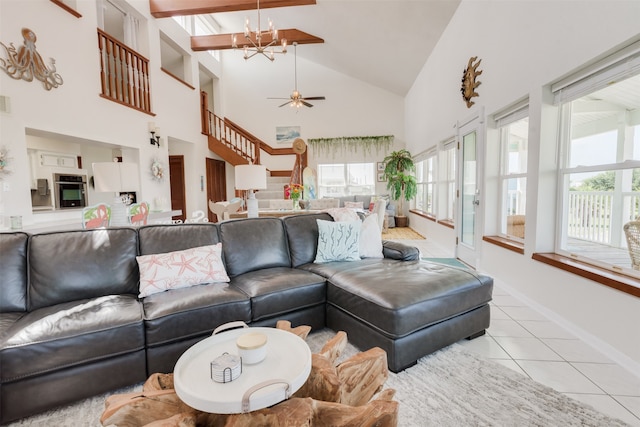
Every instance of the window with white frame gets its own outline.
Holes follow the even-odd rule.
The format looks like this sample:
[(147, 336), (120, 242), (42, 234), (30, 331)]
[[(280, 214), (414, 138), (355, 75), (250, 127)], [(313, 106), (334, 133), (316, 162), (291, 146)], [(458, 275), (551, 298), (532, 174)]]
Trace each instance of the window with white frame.
[[(192, 36), (196, 36), (217, 34), (221, 33), (219, 24), (215, 21), (211, 15), (196, 15), (194, 16), (174, 16), (173, 18), (186, 32)], [(219, 51), (215, 50), (209, 50), (207, 53), (219, 60), (220, 58)]]
[(624, 224), (640, 216), (640, 42), (636, 42), (576, 75), (552, 86), (555, 103), (561, 107), (560, 131), (561, 137), (560, 161), (558, 173), (562, 203), (556, 252), (599, 266), (640, 276), (639, 267), (633, 268), (623, 228)]
[(425, 158), (416, 162), (416, 170), (417, 192), (415, 200), (415, 209), (419, 210), (428, 215), (435, 217), (436, 213), (435, 209), (436, 203), (436, 168), (437, 150), (433, 150), (427, 153)]
[(529, 128), (528, 109), (528, 98), (494, 115), (494, 119), (499, 130), (500, 140), (500, 169), (498, 178), (499, 212), (498, 218), (500, 234), (514, 240), (523, 240), (525, 236), (526, 212), (527, 160), (528, 148), (528, 132)]
[(438, 192), (437, 216), (439, 220), (454, 222), (455, 218), (456, 200), (456, 143), (454, 138), (453, 138), (442, 143), (438, 155), (438, 176), (437, 181), (438, 185), (437, 194)]
[(318, 164), (318, 197), (339, 197), (351, 195), (371, 195), (375, 194), (375, 163), (348, 163), (344, 164)]

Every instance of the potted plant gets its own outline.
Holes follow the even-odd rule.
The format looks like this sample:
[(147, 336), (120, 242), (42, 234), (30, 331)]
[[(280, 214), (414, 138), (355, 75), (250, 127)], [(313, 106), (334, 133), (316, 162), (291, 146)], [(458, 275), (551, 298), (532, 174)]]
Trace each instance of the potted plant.
[(407, 227), (408, 218), (404, 215), (403, 204), (403, 199), (409, 201), (415, 197), (417, 193), (417, 183), (414, 175), (415, 167), (412, 157), (409, 151), (405, 149), (392, 152), (384, 158), (385, 167), (384, 172), (384, 178), (387, 182), (387, 188), (390, 192), (391, 199), (399, 201), (399, 205), (395, 215), (396, 227)]

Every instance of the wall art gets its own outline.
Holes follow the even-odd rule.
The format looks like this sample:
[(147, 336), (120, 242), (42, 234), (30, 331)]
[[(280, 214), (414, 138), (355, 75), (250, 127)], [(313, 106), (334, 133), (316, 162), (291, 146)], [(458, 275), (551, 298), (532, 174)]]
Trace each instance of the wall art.
[(476, 92), (476, 88), (482, 83), (480, 81), (476, 81), (476, 79), (483, 71), (477, 69), (481, 62), (481, 59), (474, 63), (477, 59), (477, 55), (469, 59), (468, 64), (463, 73), (461, 90), (462, 96), (465, 101), (468, 109), (475, 103), (471, 99), (480, 95)]
[(296, 138), (300, 138), (301, 130), (299, 126), (277, 126), (276, 129), (276, 144), (289, 144), (293, 142)]
[(55, 60), (50, 57), (50, 66), (47, 66), (41, 56), (37, 51), (35, 43), (37, 38), (34, 32), (27, 28), (22, 28), (23, 45), (16, 48), (12, 42), (7, 47), (4, 43), (0, 42), (5, 51), (6, 59), (0, 58), (0, 69), (4, 70), (8, 75), (14, 79), (31, 82), (34, 78), (42, 82), (46, 90), (50, 90), (63, 84), (62, 77), (56, 71)]

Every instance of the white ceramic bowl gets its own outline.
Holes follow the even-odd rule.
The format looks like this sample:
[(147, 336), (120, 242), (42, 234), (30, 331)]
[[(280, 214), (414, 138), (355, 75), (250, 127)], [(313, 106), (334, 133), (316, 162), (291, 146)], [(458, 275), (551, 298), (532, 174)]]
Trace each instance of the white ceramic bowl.
[(236, 344), (238, 349), (239, 355), (242, 359), (242, 363), (247, 364), (255, 364), (260, 362), (265, 359), (267, 347), (266, 348), (267, 341), (267, 337), (265, 334), (257, 332), (250, 332), (237, 337)]

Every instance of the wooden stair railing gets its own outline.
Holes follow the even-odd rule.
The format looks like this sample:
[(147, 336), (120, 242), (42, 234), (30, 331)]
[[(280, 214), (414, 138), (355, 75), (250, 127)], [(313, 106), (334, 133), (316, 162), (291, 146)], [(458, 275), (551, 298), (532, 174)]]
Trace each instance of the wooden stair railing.
[[(254, 164), (260, 164), (260, 154), (262, 150), (270, 155), (296, 155), (291, 148), (273, 148), (268, 144), (253, 135), (227, 118), (221, 118), (211, 112), (207, 112), (207, 117), (206, 126), (203, 126), (203, 133), (208, 135), (208, 143), (209, 149), (219, 155), (226, 161), (234, 165), (253, 163)], [(292, 171), (271, 171), (271, 176), (283, 176), (286, 172), (286, 176), (290, 175)], [(307, 164), (307, 152), (299, 157), (303, 169)]]

